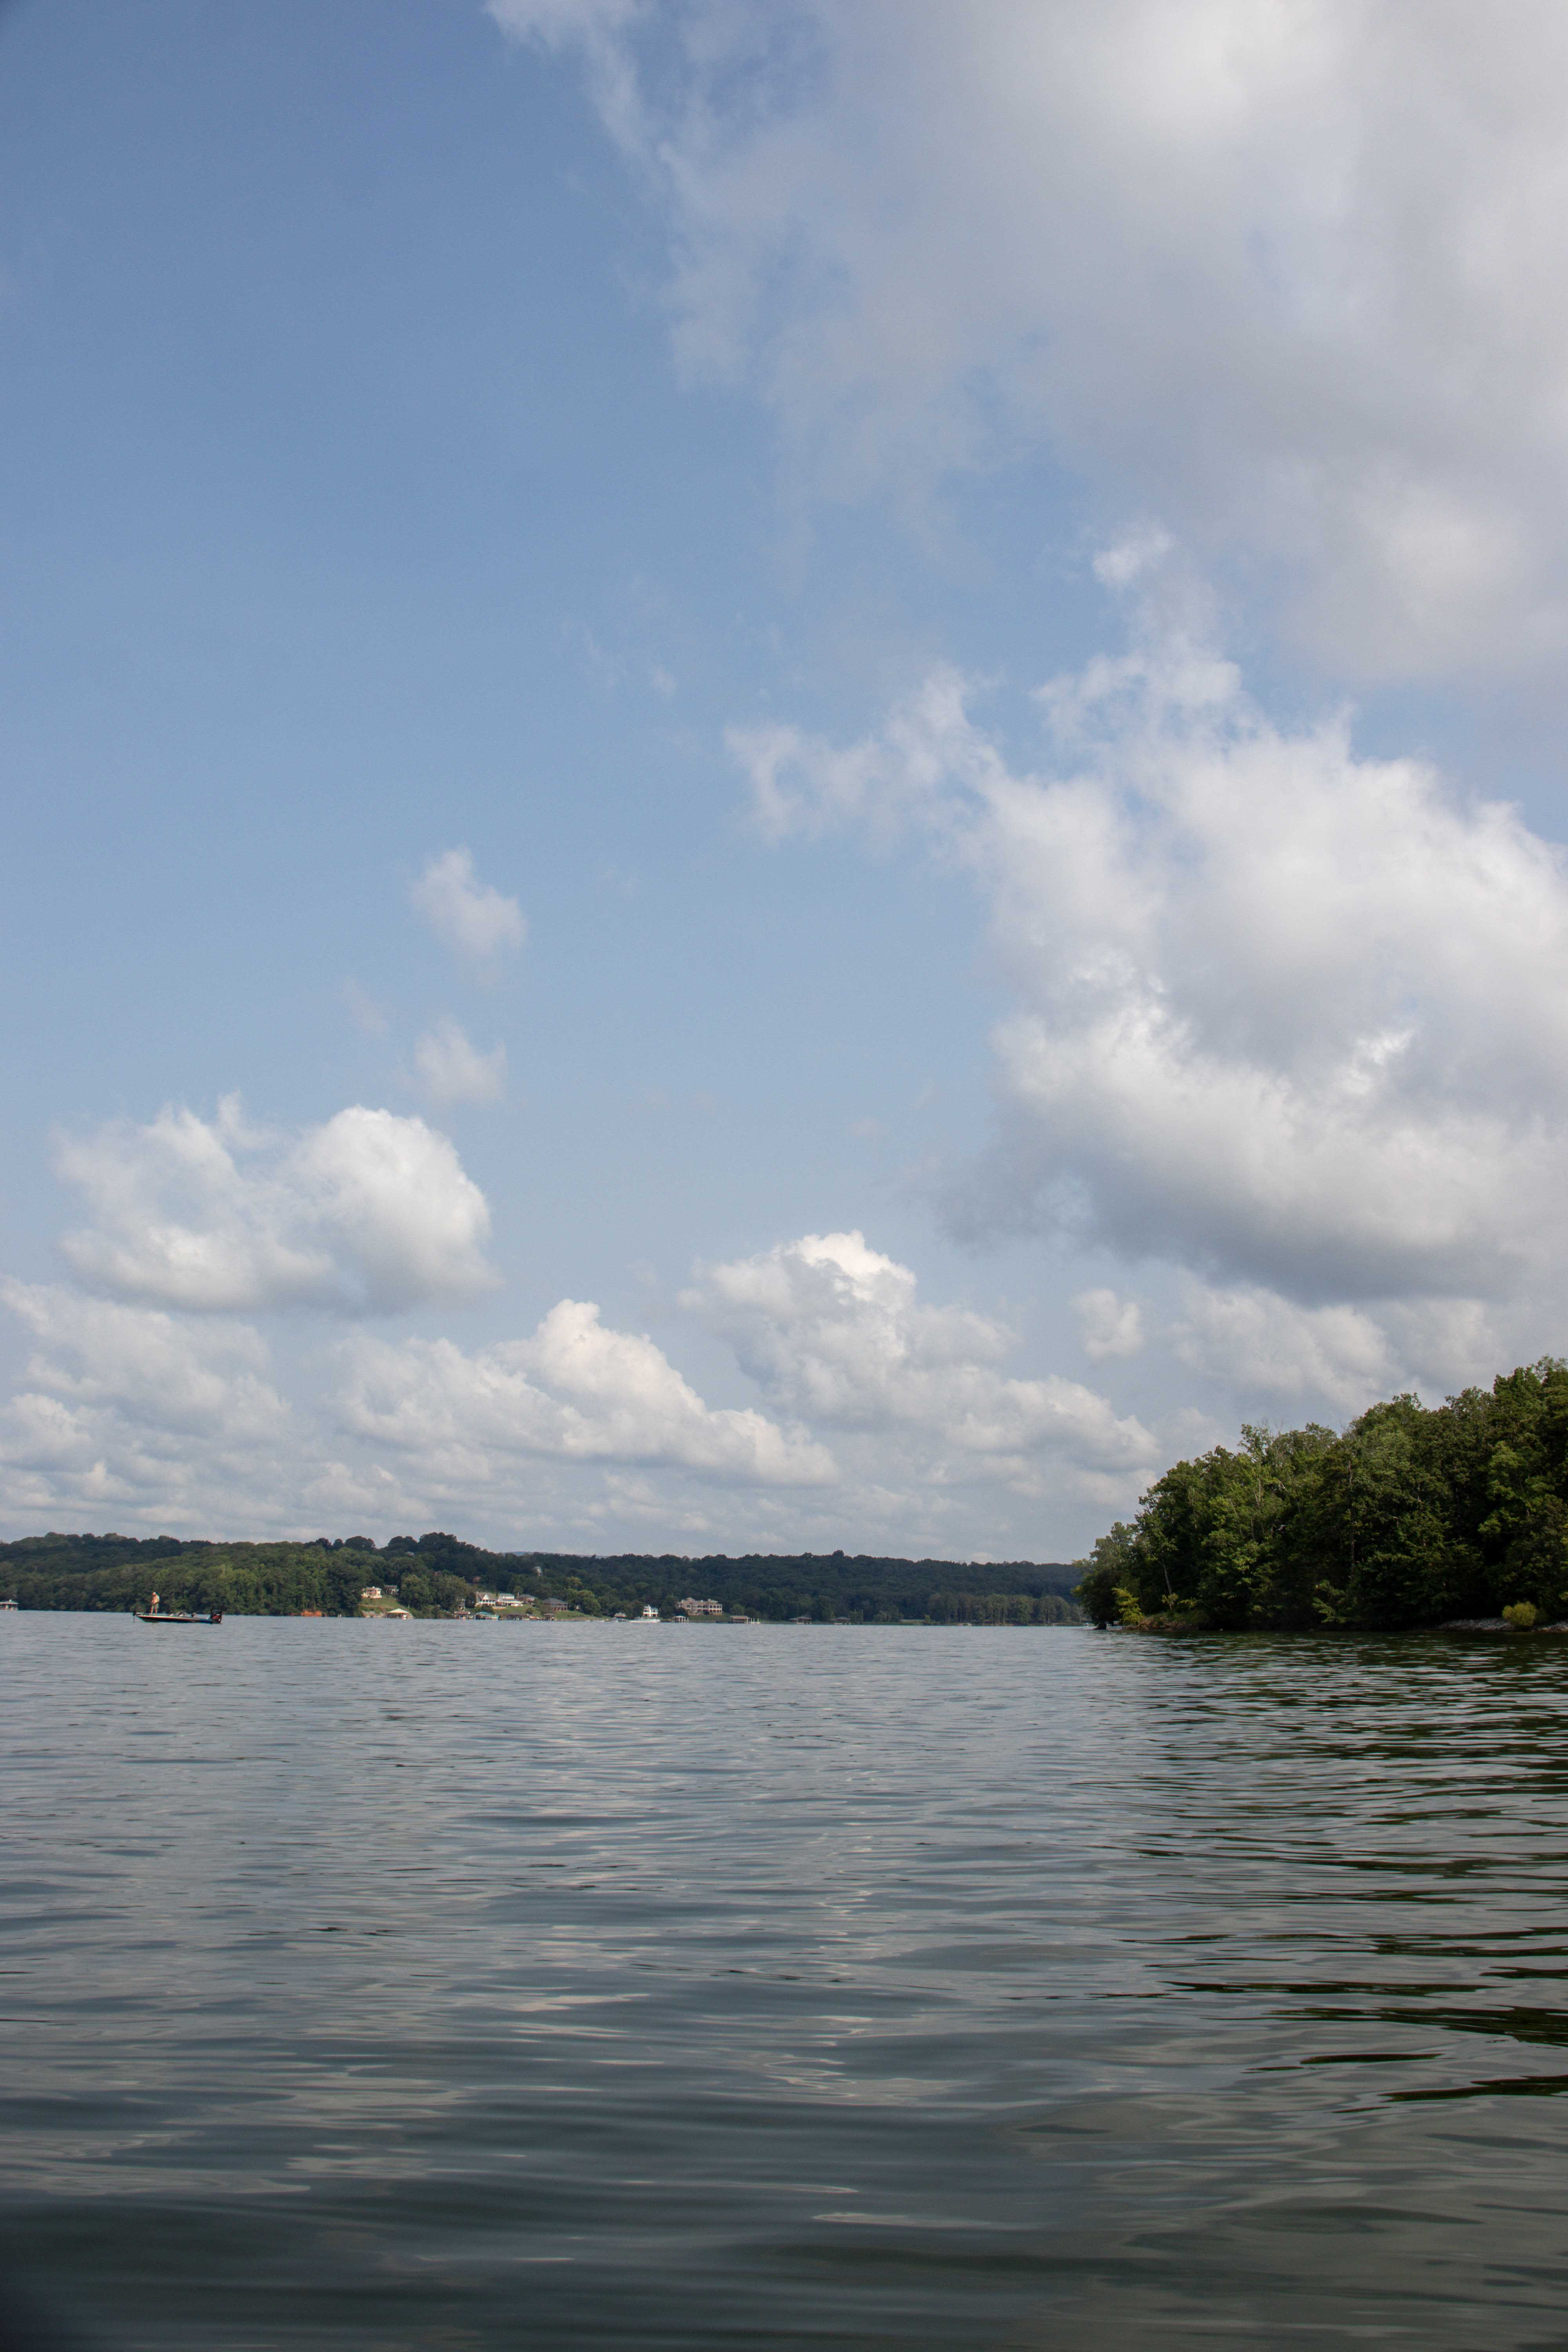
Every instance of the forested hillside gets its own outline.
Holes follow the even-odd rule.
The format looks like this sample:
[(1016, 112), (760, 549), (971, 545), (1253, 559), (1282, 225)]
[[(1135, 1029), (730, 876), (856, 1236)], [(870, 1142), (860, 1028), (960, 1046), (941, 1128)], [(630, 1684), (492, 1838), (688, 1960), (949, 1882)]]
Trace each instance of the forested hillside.
[(376, 1584), (419, 1614), (450, 1614), (482, 1589), (559, 1599), (587, 1616), (671, 1607), (689, 1594), (756, 1616), (871, 1622), (1052, 1622), (1073, 1620), (1079, 1612), (1067, 1596), (1079, 1571), (1066, 1563), (984, 1564), (843, 1556), (610, 1556), (488, 1551), (436, 1530), (375, 1546), (369, 1538), (318, 1538), (310, 1543), (251, 1543), (52, 1534), (0, 1545), (0, 1594), (31, 1609), (121, 1611), (143, 1604), (155, 1588), (168, 1607), (220, 1608), (230, 1613), (353, 1615), (364, 1586)]
[(1240, 1445), (1175, 1464), (1150, 1488), (1132, 1524), (1119, 1524), (1098, 1542), (1078, 1592), (1097, 1624), (1175, 1618), (1211, 1629), (1415, 1626), (1514, 1609), (1547, 1621), (1568, 1617), (1568, 1364), (1551, 1357), (1427, 1409), (1408, 1393), (1373, 1406), (1339, 1433), (1318, 1424), (1284, 1432), (1246, 1427)]

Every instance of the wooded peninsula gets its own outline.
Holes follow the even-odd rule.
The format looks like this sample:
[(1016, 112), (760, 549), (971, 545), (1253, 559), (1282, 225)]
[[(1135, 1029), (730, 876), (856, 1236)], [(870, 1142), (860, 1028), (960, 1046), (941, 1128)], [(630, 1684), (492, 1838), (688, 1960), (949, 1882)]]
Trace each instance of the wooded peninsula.
[(121, 1612), (145, 1607), (156, 1589), (165, 1608), (235, 1614), (356, 1616), (374, 1611), (363, 1597), (371, 1586), (417, 1617), (452, 1616), (474, 1609), (481, 1592), (515, 1595), (534, 1605), (559, 1601), (573, 1617), (633, 1616), (649, 1605), (672, 1615), (689, 1595), (717, 1601), (725, 1612), (765, 1621), (1048, 1624), (1082, 1622), (1069, 1595), (1082, 1564), (1026, 1562), (990, 1563), (833, 1555), (710, 1557), (494, 1552), (437, 1530), (377, 1545), (369, 1537), (319, 1538), (308, 1542), (237, 1542), (53, 1533), (0, 1545), (0, 1596), (27, 1609)]
[(1506, 1615), (1520, 1629), (1568, 1618), (1568, 1362), (1548, 1357), (1426, 1410), (1412, 1393), (1373, 1405), (1339, 1433), (1318, 1424), (1284, 1432), (1247, 1425), (1239, 1445), (1176, 1463), (1145, 1494), (1136, 1517), (1099, 1539), (1077, 1591), (1094, 1622), (1176, 1630), (1400, 1629)]

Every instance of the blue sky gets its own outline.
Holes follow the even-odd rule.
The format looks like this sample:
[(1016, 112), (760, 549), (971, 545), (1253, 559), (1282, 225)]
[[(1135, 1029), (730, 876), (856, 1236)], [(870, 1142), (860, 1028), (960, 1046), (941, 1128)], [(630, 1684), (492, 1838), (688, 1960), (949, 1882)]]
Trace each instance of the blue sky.
[(925, 1549), (963, 1557), (1071, 1557), (1170, 1459), (1256, 1418), (1338, 1420), (1396, 1386), (1434, 1395), (1561, 1343), (1568, 903), (1559, 856), (1567, 336), (1553, 312), (1568, 50), (1554, 12), (1522, 5), (1483, 33), (1465, 12), (1134, 0), (1058, 6), (408, 0), (258, 11), (16, 2), (0, 18), (0, 452), (7, 912), (0, 1517), (13, 1535), (47, 1526), (233, 1534), (452, 1528), (519, 1546)]

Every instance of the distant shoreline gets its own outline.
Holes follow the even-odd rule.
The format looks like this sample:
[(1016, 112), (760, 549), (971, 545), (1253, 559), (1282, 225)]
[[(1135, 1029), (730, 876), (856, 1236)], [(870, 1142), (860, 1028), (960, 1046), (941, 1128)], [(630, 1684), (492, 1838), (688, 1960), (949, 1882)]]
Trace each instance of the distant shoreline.
[(639, 1619), (649, 1607), (666, 1621), (689, 1614), (731, 1622), (892, 1623), (1056, 1623), (1082, 1622), (1073, 1591), (1081, 1569), (1068, 1562), (948, 1560), (849, 1554), (574, 1554), (539, 1550), (489, 1551), (444, 1531), (374, 1543), (365, 1537), (279, 1542), (52, 1533), (0, 1545), (0, 1600), (14, 1599), (20, 1609), (111, 1613), (145, 1607), (154, 1588), (171, 1610), (221, 1610), (226, 1616), (356, 1618), (403, 1609), (425, 1620), (489, 1613), (592, 1620)]
[[(531, 1625), (538, 1630), (591, 1624), (605, 1629), (634, 1625), (687, 1628), (690, 1625), (723, 1625), (733, 1630), (764, 1630), (768, 1633), (1091, 1633), (1083, 1612), (1058, 1618), (1026, 1618), (1023, 1621), (987, 1621), (984, 1618), (628, 1618), (625, 1616), (524, 1616), (488, 1618), (471, 1609), (458, 1614), (433, 1609), (395, 1613), (387, 1609), (330, 1616), (320, 1609), (225, 1609), (224, 1622), (264, 1622), (268, 1625)], [(11, 1610), (0, 1605), (0, 1616), (79, 1616), (83, 1618), (135, 1618), (134, 1609), (77, 1609), (17, 1601)]]

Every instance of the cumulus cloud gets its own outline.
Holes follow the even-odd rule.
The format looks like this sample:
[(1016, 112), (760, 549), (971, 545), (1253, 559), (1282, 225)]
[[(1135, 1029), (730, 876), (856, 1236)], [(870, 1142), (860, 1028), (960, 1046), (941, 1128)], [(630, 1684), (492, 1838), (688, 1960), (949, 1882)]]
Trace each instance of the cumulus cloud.
[(69, 1404), (97, 1410), (111, 1407), (128, 1419), (167, 1432), (180, 1431), (250, 1443), (277, 1439), (288, 1426), (288, 1409), (268, 1378), (269, 1353), (258, 1332), (243, 1325), (187, 1324), (166, 1314), (80, 1296), (57, 1285), (0, 1284), (0, 1299), (32, 1331), (37, 1350), (28, 1365), (28, 1377)]
[(706, 1266), (684, 1300), (731, 1342), (742, 1368), (770, 1399), (814, 1425), (917, 1442), (925, 1455), (922, 1475), (973, 1475), (979, 1462), (1023, 1466), (1050, 1458), (1084, 1471), (1123, 1473), (1153, 1461), (1155, 1442), (1136, 1420), (1119, 1417), (1100, 1395), (1058, 1376), (1018, 1380), (999, 1369), (1017, 1347), (1015, 1335), (994, 1319), (962, 1307), (923, 1305), (913, 1271), (869, 1247), (859, 1231), (803, 1237), (746, 1259)]
[(604, 121), (668, 224), (675, 347), (688, 372), (752, 385), (773, 408), (796, 462), (819, 488), (852, 495), (889, 478), (905, 487), (1043, 445), (1079, 466), (1110, 511), (1163, 514), (1194, 545), (1274, 566), (1300, 630), (1330, 659), (1358, 674), (1443, 673), (1554, 655), (1567, 635), (1568, 317), (1557, 297), (1562, 217), (1568, 202), (1568, 16), (1549, 0), (1479, 12), (1447, 0), (1395, 11), (1373, 0), (992, 0), (913, 10), (901, 0), (691, 0), (655, 11), (615, 1), (490, 0), (490, 14), (516, 37), (579, 48)]
[(409, 889), (411, 904), (438, 940), (482, 973), (492, 971), (502, 957), (521, 948), (527, 928), (517, 901), (476, 878), (472, 852), (460, 845), (432, 857)]
[(227, 1318), (172, 1314), (46, 1285), (0, 1285), (0, 1301), (27, 1328), (34, 1344), (19, 1389), (0, 1410), (0, 1507), (26, 1517), (68, 1510), (120, 1525), (239, 1535), (268, 1529), (310, 1533), (344, 1518), (404, 1531), (444, 1514), (472, 1528), (524, 1515), (533, 1531), (591, 1533), (607, 1507), (601, 1482), (632, 1470), (642, 1476), (642, 1506), (632, 1517), (695, 1530), (709, 1524), (695, 1496), (728, 1488), (739, 1501), (832, 1490), (838, 1475), (830, 1452), (807, 1434), (748, 1409), (710, 1409), (648, 1339), (605, 1328), (595, 1306), (563, 1300), (529, 1339), (466, 1354), (450, 1341), (350, 1342), (340, 1351), (335, 1391), (290, 1403), (273, 1382), (268, 1348), (256, 1328)]
[[(466, 1350), (448, 1338), (384, 1340), (356, 1332), (314, 1363), (296, 1358), (278, 1374), (261, 1333), (234, 1316), (153, 1307), (47, 1285), (5, 1284), (0, 1297), (34, 1342), (22, 1381), (0, 1412), (0, 1507), (21, 1523), (102, 1524), (201, 1534), (311, 1533), (350, 1521), (388, 1532), (447, 1523), (510, 1545), (686, 1538), (710, 1548), (865, 1548), (1032, 1555), (1073, 1549), (1061, 1519), (1127, 1506), (1161, 1454), (1150, 1433), (1078, 1383), (1009, 1375), (1015, 1336), (992, 1317), (921, 1303), (910, 1271), (847, 1234), (804, 1238), (752, 1258), (706, 1267), (689, 1304), (728, 1338), (763, 1392), (762, 1404), (711, 1405), (650, 1337), (608, 1326), (595, 1304), (563, 1298), (529, 1336)], [(1050, 1533), (1037, 1520), (1042, 1498), (1051, 1503)]]
[(278, 1481), (292, 1450), (293, 1415), (271, 1381), (268, 1353), (258, 1333), (243, 1325), (186, 1322), (164, 1313), (79, 1296), (56, 1285), (0, 1284), (0, 1299), (31, 1333), (34, 1345), (20, 1388), (0, 1412), (0, 1466), (13, 1508), (117, 1506), (176, 1518), (194, 1504), (220, 1503), (226, 1481), (247, 1492), (260, 1477)]
[(456, 1104), (486, 1105), (500, 1099), (506, 1085), (506, 1047), (500, 1042), (487, 1053), (476, 1048), (456, 1019), (446, 1016), (417, 1040), (414, 1051), (415, 1066), (421, 1085), (432, 1101), (442, 1106)]
[(830, 1453), (798, 1429), (784, 1429), (752, 1409), (709, 1408), (650, 1339), (605, 1328), (593, 1303), (562, 1300), (531, 1336), (467, 1354), (448, 1340), (385, 1343), (363, 1339), (351, 1346), (342, 1406), (345, 1425), (355, 1434), (421, 1457), (444, 1456), (448, 1477), (458, 1463), (480, 1486), (493, 1481), (495, 1461), (524, 1456), (679, 1467), (710, 1478), (770, 1486), (815, 1486), (831, 1482), (837, 1473)]
[(1568, 1141), (1568, 882), (1562, 857), (1503, 803), (1460, 800), (1420, 761), (1358, 759), (1339, 719), (1294, 732), (1268, 722), (1211, 648), (1177, 632), (1053, 684), (1039, 701), (1055, 748), (1050, 772), (1017, 774), (966, 710), (963, 680), (942, 673), (886, 729), (847, 752), (798, 734), (735, 737), (769, 832), (898, 818), (927, 824), (972, 867), (990, 898), (995, 951), (1016, 1005), (994, 1034), (997, 1139), (952, 1204), (962, 1231), (1065, 1232), (1131, 1256), (1163, 1256), (1220, 1284), (1257, 1284), (1309, 1305), (1431, 1296), (1498, 1297), (1563, 1261), (1561, 1164)]
[(292, 1137), (250, 1128), (236, 1097), (228, 1097), (210, 1123), (186, 1108), (167, 1108), (146, 1126), (118, 1122), (58, 1149), (58, 1171), (84, 1195), (90, 1222), (64, 1236), (61, 1249), (73, 1270), (90, 1289), (121, 1298), (207, 1312), (303, 1306), (354, 1315), (394, 1311), (427, 1301), (468, 1299), (493, 1286), (496, 1278), (483, 1254), (490, 1220), (484, 1196), (465, 1172), (451, 1142), (418, 1119), (356, 1105)]

